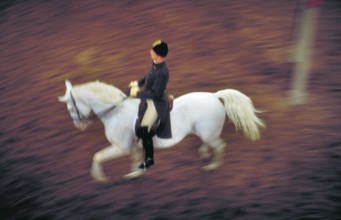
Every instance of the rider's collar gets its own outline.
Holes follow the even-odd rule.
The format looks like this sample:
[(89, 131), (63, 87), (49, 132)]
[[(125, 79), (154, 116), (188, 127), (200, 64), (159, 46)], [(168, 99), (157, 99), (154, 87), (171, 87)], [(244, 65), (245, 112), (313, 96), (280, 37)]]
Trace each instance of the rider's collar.
[(153, 64), (155, 66), (160, 66), (164, 65), (166, 61), (165, 60), (161, 62), (156, 62), (154, 59)]

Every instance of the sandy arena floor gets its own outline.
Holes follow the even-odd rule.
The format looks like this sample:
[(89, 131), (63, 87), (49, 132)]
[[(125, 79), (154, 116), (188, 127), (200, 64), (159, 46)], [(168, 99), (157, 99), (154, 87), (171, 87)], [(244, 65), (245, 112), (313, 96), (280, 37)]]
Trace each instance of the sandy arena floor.
[[(61, 219), (65, 220), (104, 219), (258, 219), (341, 219), (341, 119), (340, 115), (341, 103), (341, 28), (341, 3), (336, 0), (325, 0), (321, 10), (314, 50), (306, 105), (289, 106), (288, 92), (293, 72), (293, 65), (288, 59), (290, 49), (295, 1), (234, 0), (226, 1), (129, 1), (87, 0), (29, 0), (17, 3), (0, 11), (0, 62), (1, 74), (0, 89), (1, 93), (0, 166), (0, 219)], [(98, 80), (110, 83), (124, 90), (130, 81), (139, 78), (147, 72), (150, 64), (148, 53), (151, 42), (158, 38), (165, 38), (170, 44), (169, 66), (171, 73), (168, 91), (176, 96), (195, 91), (215, 91), (227, 88), (237, 89), (251, 97), (256, 107), (267, 111), (259, 115), (268, 124), (259, 141), (251, 142), (235, 131), (232, 123), (226, 122), (223, 132), (223, 138), (228, 144), (228, 150), (222, 166), (214, 172), (202, 172), (200, 168), (206, 163), (199, 158), (198, 149), (200, 142), (196, 137), (188, 137), (174, 148), (156, 151), (156, 165), (141, 177), (132, 181), (124, 181), (121, 177), (129, 171), (130, 165), (128, 156), (105, 164), (105, 172), (111, 178), (107, 184), (100, 184), (93, 181), (88, 173), (94, 153), (108, 145), (100, 122), (83, 133), (75, 129), (64, 105), (58, 102), (57, 97), (65, 93), (64, 80), (69, 79), (75, 84)]]

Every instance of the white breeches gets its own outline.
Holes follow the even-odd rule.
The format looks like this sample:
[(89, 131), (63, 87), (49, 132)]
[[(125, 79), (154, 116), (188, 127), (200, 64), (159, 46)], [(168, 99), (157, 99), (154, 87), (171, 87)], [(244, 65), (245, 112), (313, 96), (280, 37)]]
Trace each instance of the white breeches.
[(147, 108), (142, 120), (141, 125), (141, 127), (148, 127), (148, 131), (149, 133), (151, 129), (156, 120), (157, 120), (158, 116), (154, 103), (151, 99), (147, 99)]

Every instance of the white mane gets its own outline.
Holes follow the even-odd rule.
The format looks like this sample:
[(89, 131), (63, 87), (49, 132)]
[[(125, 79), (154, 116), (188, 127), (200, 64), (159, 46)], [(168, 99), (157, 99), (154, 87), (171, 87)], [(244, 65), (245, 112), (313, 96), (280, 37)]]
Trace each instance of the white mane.
[(92, 100), (100, 101), (104, 104), (116, 104), (122, 102), (122, 101), (126, 96), (122, 91), (115, 87), (106, 83), (98, 81), (94, 81), (94, 82), (85, 83), (85, 84), (76, 85), (73, 87), (73, 91), (77, 94), (83, 94), (83, 95), (87, 94), (88, 96), (92, 96), (93, 98)]

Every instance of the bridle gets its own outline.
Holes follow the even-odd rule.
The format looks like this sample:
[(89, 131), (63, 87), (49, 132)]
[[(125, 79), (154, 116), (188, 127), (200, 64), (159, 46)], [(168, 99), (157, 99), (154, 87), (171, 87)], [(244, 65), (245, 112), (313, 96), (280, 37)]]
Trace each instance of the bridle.
[(116, 108), (116, 105), (114, 105), (97, 114), (95, 113), (91, 110), (91, 111), (88, 117), (86, 117), (83, 115), (82, 114), (77, 106), (76, 100), (75, 99), (71, 91), (70, 92), (71, 99), (77, 114), (78, 118), (78, 120), (73, 119), (76, 121), (96, 121), (94, 120), (99, 119), (107, 115), (108, 113)]

